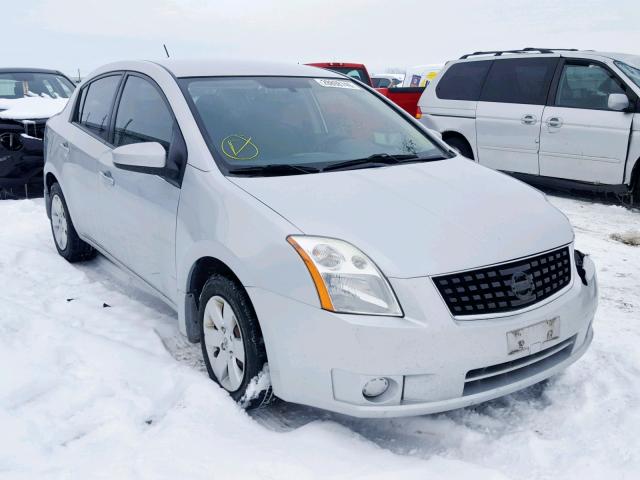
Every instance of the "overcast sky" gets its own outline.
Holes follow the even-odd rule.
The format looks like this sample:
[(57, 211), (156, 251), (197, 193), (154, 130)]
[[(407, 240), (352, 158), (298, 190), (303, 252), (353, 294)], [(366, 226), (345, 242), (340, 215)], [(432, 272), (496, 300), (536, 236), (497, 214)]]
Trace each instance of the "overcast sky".
[(84, 75), (104, 63), (124, 59), (152, 59), (164, 56), (162, 44), (166, 43), (173, 58), (227, 57), (256, 58), (295, 62), (328, 61), (348, 61), (366, 63), (373, 72), (387, 68), (443, 62), (475, 50), (511, 49), (528, 46), (545, 47), (568, 47), (640, 53), (640, 9), (637, 0), (510, 0), (450, 0), (444, 1), (412, 0), (260, 0), (32, 0), (18, 1), (2, 0), (0, 23), (2, 34), (1, 66), (49, 67), (75, 74), (79, 67)]

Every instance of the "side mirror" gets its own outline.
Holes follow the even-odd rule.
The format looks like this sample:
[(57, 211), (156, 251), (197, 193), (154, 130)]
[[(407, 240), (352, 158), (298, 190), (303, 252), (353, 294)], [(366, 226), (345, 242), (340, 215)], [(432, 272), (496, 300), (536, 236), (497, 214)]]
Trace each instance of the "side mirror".
[(116, 148), (112, 151), (113, 161), (114, 165), (121, 169), (135, 171), (143, 173), (151, 173), (155, 170), (164, 169), (166, 166), (166, 159), (167, 153), (164, 147), (157, 142), (146, 142), (124, 145)]
[(630, 104), (628, 97), (624, 94), (610, 94), (608, 97), (608, 108), (612, 110), (619, 111), (623, 111), (629, 108)]

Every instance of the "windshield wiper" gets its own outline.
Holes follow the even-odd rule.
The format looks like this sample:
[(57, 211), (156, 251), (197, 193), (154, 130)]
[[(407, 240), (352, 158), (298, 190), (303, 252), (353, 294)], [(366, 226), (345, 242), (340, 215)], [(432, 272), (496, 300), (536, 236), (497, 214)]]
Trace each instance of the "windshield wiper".
[(323, 168), (323, 171), (343, 170), (347, 170), (353, 167), (361, 166), (365, 165), (374, 167), (379, 166), (392, 165), (404, 163), (438, 160), (445, 159), (442, 156), (422, 157), (416, 154), (401, 154), (393, 155), (385, 153), (378, 153), (365, 158), (355, 159), (333, 164)]
[(229, 173), (234, 175), (249, 176), (280, 176), (317, 173), (321, 170), (313, 166), (289, 164), (268, 164), (266, 165), (260, 165), (243, 167), (231, 169), (230, 168)]
[[(394, 156), (384, 153), (380, 153), (371, 155), (365, 158), (356, 159), (335, 163), (323, 168), (323, 171), (341, 170), (363, 165), (380, 166), (396, 164), (400, 162), (400, 157), (405, 157), (404, 155)], [(418, 157), (414, 155), (409, 155), (412, 157)]]

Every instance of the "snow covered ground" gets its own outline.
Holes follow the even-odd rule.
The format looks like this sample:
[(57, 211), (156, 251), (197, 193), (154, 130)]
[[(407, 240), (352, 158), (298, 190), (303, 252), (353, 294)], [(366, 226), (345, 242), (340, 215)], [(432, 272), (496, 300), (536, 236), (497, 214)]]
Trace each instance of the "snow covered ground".
[(0, 201), (0, 479), (60, 478), (153, 479), (324, 479), (328, 478), (427, 479), (452, 478), (505, 479), (640, 479), (640, 248), (615, 241), (610, 235), (640, 232), (640, 213), (613, 206), (554, 197), (550, 200), (567, 214), (576, 228), (576, 247), (591, 254), (598, 267), (601, 295), (593, 345), (583, 359), (548, 383), (480, 406), (432, 416), (387, 420), (359, 420), (283, 403), (247, 416), (205, 375), (198, 348), (179, 336), (175, 314), (101, 257), (84, 265), (70, 265), (56, 254), (42, 201)]

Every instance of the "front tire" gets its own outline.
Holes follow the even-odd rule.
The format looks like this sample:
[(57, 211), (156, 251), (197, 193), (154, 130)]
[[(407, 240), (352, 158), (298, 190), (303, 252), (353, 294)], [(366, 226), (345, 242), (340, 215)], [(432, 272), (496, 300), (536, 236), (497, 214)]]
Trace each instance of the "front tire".
[(50, 222), (55, 245), (59, 254), (68, 261), (72, 263), (88, 260), (95, 257), (96, 253), (95, 249), (81, 239), (78, 235), (71, 219), (63, 193), (58, 183), (54, 183), (50, 189)]
[(210, 378), (226, 390), (233, 399), (247, 409), (257, 408), (270, 402), (272, 395), (270, 384), (261, 377), (267, 374), (264, 367), (267, 363), (266, 351), (256, 315), (246, 291), (236, 282), (222, 275), (213, 274), (204, 285), (199, 301), (199, 317), (201, 332), (201, 345), (204, 361)]

